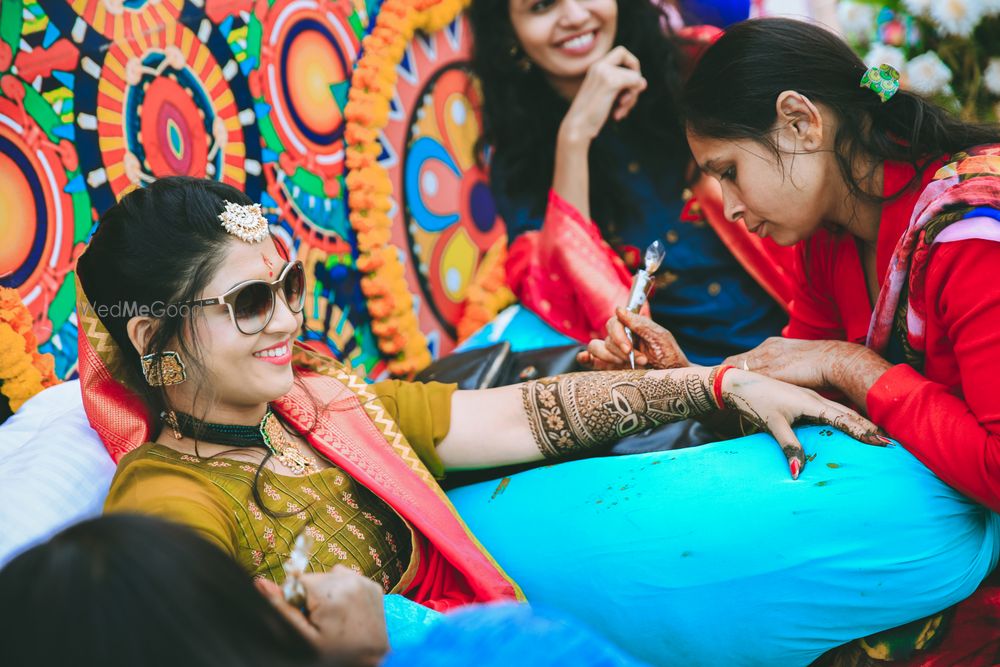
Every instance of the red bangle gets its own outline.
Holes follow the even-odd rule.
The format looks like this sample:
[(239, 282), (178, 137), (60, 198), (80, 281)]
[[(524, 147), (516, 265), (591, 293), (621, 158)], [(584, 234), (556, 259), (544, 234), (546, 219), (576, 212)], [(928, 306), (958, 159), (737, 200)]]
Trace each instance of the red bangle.
[(713, 387), (713, 392), (716, 403), (719, 409), (725, 409), (722, 392), (722, 380), (726, 372), (732, 369), (733, 365), (723, 365), (718, 367), (714, 378)]

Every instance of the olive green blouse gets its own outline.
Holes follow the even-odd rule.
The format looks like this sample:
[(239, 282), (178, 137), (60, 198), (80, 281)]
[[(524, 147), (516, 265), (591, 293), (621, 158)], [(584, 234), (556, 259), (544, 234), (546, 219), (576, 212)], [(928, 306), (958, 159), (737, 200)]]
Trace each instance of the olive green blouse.
[[(336, 466), (305, 476), (287, 476), (262, 468), (257, 486), (267, 511), (254, 501), (252, 490), (258, 465), (221, 456), (195, 457), (156, 443), (146, 443), (122, 458), (105, 504), (105, 512), (134, 512), (155, 515), (189, 525), (231, 555), (252, 574), (281, 583), (284, 578), (282, 563), (287, 559), (296, 538), (302, 531), (314, 537), (310, 570), (325, 571), (340, 563), (380, 583), (387, 593), (407, 590), (418, 567), (419, 551), (416, 533), (393, 508)], [(453, 385), (386, 381), (371, 386), (427, 468), (438, 477), (443, 476), (443, 467), (434, 450), (449, 432)]]

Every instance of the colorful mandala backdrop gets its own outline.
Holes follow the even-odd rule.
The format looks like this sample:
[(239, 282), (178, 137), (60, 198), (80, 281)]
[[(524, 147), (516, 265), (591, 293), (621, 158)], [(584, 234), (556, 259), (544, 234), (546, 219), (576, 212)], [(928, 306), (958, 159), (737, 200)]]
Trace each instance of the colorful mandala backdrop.
[[(76, 327), (72, 268), (100, 214), (128, 189), (174, 173), (219, 179), (241, 188), (264, 205), (275, 232), (306, 264), (312, 278), (304, 338), (326, 346), (337, 357), (365, 367), (371, 377), (384, 374), (386, 366), (374, 336), (357, 265), (357, 243), (348, 218), (343, 114), (363, 39), (375, 24), (381, 0), (3, 0), (0, 11), (0, 211), (0, 284), (18, 289), (34, 316), (43, 351), (55, 354), (59, 376), (70, 377), (76, 368)], [(461, 17), (433, 35), (418, 35), (402, 56), (388, 126), (379, 136), (379, 163), (392, 179), (392, 242), (399, 250), (421, 330), (434, 357), (452, 349), (467, 290), (485, 253), (505, 231), (472, 150), (479, 131), (477, 88), (468, 73), (469, 32)]]

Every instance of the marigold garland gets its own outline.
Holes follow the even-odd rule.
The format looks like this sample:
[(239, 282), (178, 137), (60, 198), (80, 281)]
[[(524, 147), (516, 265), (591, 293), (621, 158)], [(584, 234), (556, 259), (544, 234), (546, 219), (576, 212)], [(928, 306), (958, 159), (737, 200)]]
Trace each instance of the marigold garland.
[(15, 289), (0, 288), (0, 392), (7, 397), (12, 412), (16, 412), (24, 402), (47, 387), (58, 384), (59, 380), (55, 375), (53, 355), (37, 353), (37, 339), (32, 331), (32, 317)]
[(466, 293), (466, 302), (462, 316), (456, 328), (459, 342), (463, 341), (489, 322), (502, 310), (516, 301), (516, 295), (507, 287), (505, 270), (507, 238), (504, 234), (491, 247), (484, 256)]
[(426, 338), (420, 330), (399, 252), (391, 243), (390, 196), (393, 188), (388, 173), (376, 161), (381, 151), (377, 141), (378, 134), (388, 123), (389, 108), (397, 77), (396, 69), (402, 58), (406, 47), (417, 31), (432, 33), (445, 27), (468, 5), (469, 0), (386, 0), (382, 4), (373, 30), (362, 42), (363, 53), (353, 73), (345, 113), (346, 164), (348, 169), (346, 181), (349, 192), (350, 222), (356, 233), (359, 253), (357, 267), (367, 275), (360, 281), (372, 320), (372, 330), (378, 340), (380, 351), (390, 357), (387, 368), (395, 376), (410, 376), (432, 362)]

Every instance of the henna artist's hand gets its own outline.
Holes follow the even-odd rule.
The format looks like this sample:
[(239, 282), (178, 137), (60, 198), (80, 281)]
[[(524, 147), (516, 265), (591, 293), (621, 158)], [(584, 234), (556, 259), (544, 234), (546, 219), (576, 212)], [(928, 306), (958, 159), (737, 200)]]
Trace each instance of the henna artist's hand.
[(792, 384), (818, 391), (825, 391), (835, 387), (831, 377), (833, 367), (838, 358), (851, 354), (849, 348), (861, 347), (841, 341), (809, 340), (790, 339), (779, 337), (771, 337), (752, 350), (729, 358), (724, 363)]
[(587, 349), (579, 354), (577, 358), (578, 362), (596, 370), (617, 370), (630, 368), (628, 354), (631, 348), (625, 330), (626, 325), (632, 332), (636, 345), (635, 363), (637, 368), (665, 369), (687, 367), (690, 363), (670, 332), (647, 317), (618, 308), (615, 315), (608, 320), (607, 327), (608, 336), (603, 340), (595, 339), (590, 342)]
[(787, 458), (792, 478), (796, 479), (806, 463), (804, 451), (792, 428), (792, 424), (798, 420), (829, 425), (867, 444), (884, 446), (889, 442), (881, 436), (876, 426), (856, 412), (823, 397), (814, 391), (796, 386), (755, 373), (732, 368), (722, 377), (722, 398), (727, 407), (738, 412), (741, 416), (771, 434), (776, 440)]
[(383, 602), (382, 587), (368, 578), (338, 564), (330, 572), (305, 574), (300, 578), (306, 591), (306, 605), (308, 617), (285, 601), (278, 586), (269, 581), (258, 580), (257, 587), (296, 628), (324, 655), (339, 658), (344, 664), (373, 667), (379, 664), (389, 648)]

